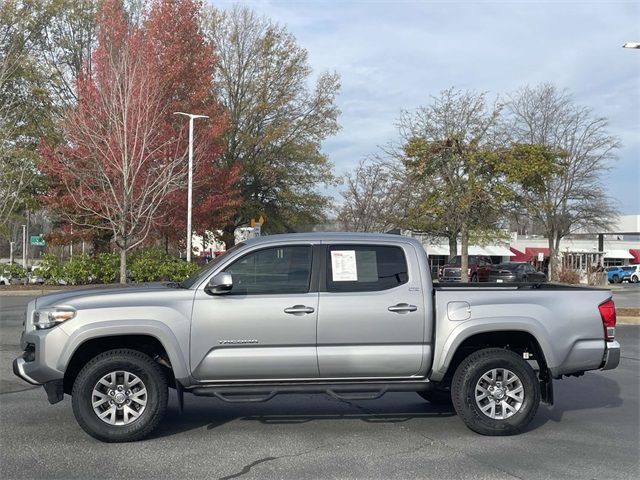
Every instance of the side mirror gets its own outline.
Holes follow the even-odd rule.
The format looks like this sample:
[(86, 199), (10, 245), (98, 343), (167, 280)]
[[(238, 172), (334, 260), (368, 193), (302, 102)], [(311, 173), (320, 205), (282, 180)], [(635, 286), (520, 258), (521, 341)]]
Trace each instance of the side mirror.
[(218, 295), (227, 293), (231, 290), (233, 286), (232, 277), (230, 273), (221, 272), (213, 276), (205, 287), (204, 289), (207, 294), (212, 295)]

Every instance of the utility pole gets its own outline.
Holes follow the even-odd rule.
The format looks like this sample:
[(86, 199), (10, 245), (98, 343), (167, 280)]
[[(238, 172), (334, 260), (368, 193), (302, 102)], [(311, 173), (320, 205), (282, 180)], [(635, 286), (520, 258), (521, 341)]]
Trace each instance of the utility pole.
[(198, 115), (181, 112), (174, 112), (174, 114), (183, 115), (189, 117), (189, 157), (188, 176), (187, 225), (187, 245), (186, 258), (187, 262), (191, 262), (192, 242), (192, 187), (193, 165), (193, 129), (194, 119), (199, 118), (210, 118), (205, 115)]
[(26, 248), (26, 255), (25, 268), (27, 268), (28, 263), (29, 259), (30, 247), (30, 243), (28, 239), (29, 238), (30, 226), (30, 212), (28, 208), (26, 211), (27, 216), (26, 223), (26, 235), (25, 233), (26, 238), (25, 242)]
[(24, 223), (22, 226), (22, 237), (23, 243), (22, 248), (23, 262), (22, 260), (23, 266), (23, 267), (26, 271), (27, 266), (26, 259), (27, 261), (26, 254), (26, 247), (27, 243), (26, 238), (26, 226)]

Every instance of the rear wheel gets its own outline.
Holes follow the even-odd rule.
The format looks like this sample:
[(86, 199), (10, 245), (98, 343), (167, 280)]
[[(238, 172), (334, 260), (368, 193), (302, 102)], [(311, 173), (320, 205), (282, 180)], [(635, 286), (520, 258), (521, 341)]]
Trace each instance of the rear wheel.
[(91, 436), (105, 442), (125, 442), (138, 440), (146, 436), (157, 427), (165, 413), (167, 406), (168, 392), (167, 381), (159, 365), (143, 352), (127, 349), (106, 351), (92, 359), (80, 372), (74, 383), (72, 403), (74, 414), (80, 426)]
[(519, 433), (529, 424), (536, 414), (540, 401), (540, 387), (536, 374), (529, 364), (513, 351), (497, 348), (488, 348), (471, 353), (458, 367), (454, 375), (452, 385), (452, 397), (455, 410), (470, 429), (484, 435), (511, 435)]
[(619, 283), (621, 282), (621, 278), (617, 275), (613, 275), (613, 278), (612, 276), (613, 283)]
[(638, 283), (640, 280), (640, 278), (636, 275), (635, 275), (631, 277), (631, 282), (634, 283)]

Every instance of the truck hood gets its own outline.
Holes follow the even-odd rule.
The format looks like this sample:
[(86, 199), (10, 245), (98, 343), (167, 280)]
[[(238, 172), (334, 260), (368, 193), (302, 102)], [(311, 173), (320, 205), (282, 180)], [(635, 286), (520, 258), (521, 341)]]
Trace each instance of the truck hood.
[(57, 305), (69, 305), (73, 306), (78, 303), (84, 304), (96, 302), (97, 303), (109, 302), (111, 297), (128, 298), (134, 297), (141, 294), (146, 294), (154, 292), (184, 290), (176, 286), (175, 282), (153, 282), (149, 283), (133, 284), (124, 286), (120, 285), (104, 285), (85, 288), (71, 289), (48, 294), (40, 297), (36, 299), (35, 308), (40, 308)]

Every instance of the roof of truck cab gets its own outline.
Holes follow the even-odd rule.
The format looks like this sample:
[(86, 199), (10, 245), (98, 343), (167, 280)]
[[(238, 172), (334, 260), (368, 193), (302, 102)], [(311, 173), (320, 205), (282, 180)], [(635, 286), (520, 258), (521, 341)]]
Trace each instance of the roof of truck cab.
[(296, 233), (288, 234), (268, 235), (254, 238), (244, 241), (245, 244), (253, 244), (288, 241), (343, 241), (354, 242), (381, 241), (395, 243), (413, 243), (418, 245), (422, 245), (418, 240), (409, 237), (393, 234), (365, 233), (347, 232), (310, 232), (308, 233)]

